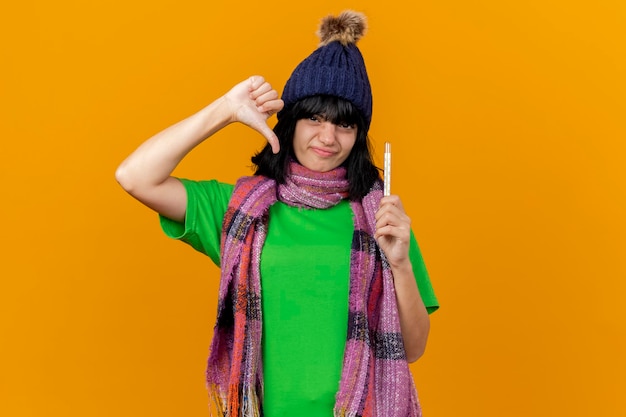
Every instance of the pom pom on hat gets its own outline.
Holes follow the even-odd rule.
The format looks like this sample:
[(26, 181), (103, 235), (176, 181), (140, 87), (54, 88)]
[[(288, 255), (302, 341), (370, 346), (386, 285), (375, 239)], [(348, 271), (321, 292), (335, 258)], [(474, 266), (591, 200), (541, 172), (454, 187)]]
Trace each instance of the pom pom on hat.
[[(368, 129), (371, 122), (372, 110), (372, 98), (371, 89), (364, 61), (356, 43), (366, 32), (366, 19), (363, 14), (352, 11), (345, 11), (336, 17), (328, 16), (322, 19), (318, 32), (321, 42), (318, 48), (298, 65), (289, 78), (283, 90), (282, 98), (287, 108), (297, 101), (304, 98), (317, 95), (326, 95), (335, 96), (349, 101), (360, 111), (364, 118)], [(283, 113), (284, 109), (276, 115), (280, 118)]]
[(341, 13), (337, 17), (330, 15), (324, 18), (321, 23), (317, 34), (321, 41), (319, 46), (327, 45), (334, 41), (338, 41), (343, 45), (356, 44), (361, 37), (365, 34), (367, 27), (365, 14), (360, 13), (348, 10)]

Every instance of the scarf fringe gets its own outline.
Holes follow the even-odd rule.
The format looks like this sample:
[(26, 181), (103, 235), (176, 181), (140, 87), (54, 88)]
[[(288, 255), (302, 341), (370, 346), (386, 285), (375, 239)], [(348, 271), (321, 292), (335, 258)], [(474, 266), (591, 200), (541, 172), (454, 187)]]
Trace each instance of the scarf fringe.
[[(219, 392), (219, 386), (216, 384), (210, 384), (208, 388), (210, 395), (210, 400), (209, 413), (211, 417), (261, 417), (258, 396), (254, 389), (248, 389), (242, 393), (240, 399), (237, 395), (231, 396), (231, 403)], [(229, 386), (229, 391), (236, 394), (240, 391), (238, 386)], [(230, 410), (235, 411), (235, 413), (228, 412)]]

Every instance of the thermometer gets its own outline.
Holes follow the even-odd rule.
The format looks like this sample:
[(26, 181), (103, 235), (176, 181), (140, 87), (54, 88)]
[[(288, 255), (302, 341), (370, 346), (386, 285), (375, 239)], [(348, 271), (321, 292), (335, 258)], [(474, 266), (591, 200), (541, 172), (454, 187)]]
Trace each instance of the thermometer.
[(384, 196), (390, 196), (391, 167), (391, 146), (389, 142), (385, 142), (384, 163)]

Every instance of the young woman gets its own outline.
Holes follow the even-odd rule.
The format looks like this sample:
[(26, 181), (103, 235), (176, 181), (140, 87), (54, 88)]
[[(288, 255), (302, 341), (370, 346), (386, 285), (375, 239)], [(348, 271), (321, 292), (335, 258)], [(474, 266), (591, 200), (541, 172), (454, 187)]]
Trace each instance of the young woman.
[[(372, 114), (371, 89), (362, 56), (355, 44), (365, 31), (365, 17), (353, 11), (322, 21), (320, 47), (300, 63), (287, 82), (281, 96), (260, 76), (250, 77), (195, 114), (148, 139), (119, 166), (116, 175), (119, 184), (134, 197), (160, 214), (162, 228), (168, 236), (180, 239), (209, 256), (221, 269), (218, 315), (207, 372), (207, 382), (218, 416), (419, 416), (420, 408), (408, 364), (423, 355), (430, 327), (428, 316), (438, 305), (400, 197), (393, 195), (384, 198), (377, 168), (373, 165), (367, 136)], [(269, 144), (251, 159), (257, 168), (254, 176), (242, 178), (234, 185), (214, 181), (193, 181), (170, 176), (176, 166), (194, 148), (228, 124), (240, 122), (264, 135)], [(273, 130), (267, 126), (267, 119), (277, 112), (278, 122)]]

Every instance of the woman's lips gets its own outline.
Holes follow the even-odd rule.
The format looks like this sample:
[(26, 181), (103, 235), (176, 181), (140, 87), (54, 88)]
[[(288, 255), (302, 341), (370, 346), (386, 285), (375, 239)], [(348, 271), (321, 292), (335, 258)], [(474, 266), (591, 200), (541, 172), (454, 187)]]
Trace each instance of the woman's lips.
[(312, 150), (318, 155), (324, 157), (330, 157), (334, 155), (335, 153), (335, 152), (316, 147), (312, 147)]

